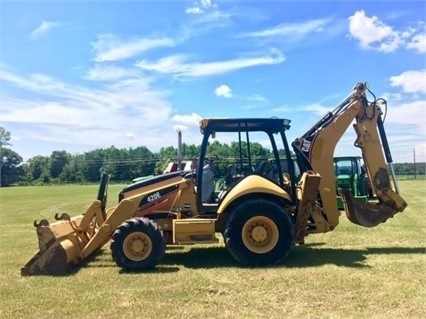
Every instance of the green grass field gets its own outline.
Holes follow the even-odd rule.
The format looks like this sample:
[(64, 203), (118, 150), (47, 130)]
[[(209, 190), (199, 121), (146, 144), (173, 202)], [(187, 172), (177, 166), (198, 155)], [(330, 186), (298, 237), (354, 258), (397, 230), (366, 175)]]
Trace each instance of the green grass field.
[[(350, 224), (343, 214), (338, 228), (330, 233), (308, 236), (305, 245), (294, 247), (284, 265), (261, 268), (245, 268), (238, 265), (228, 254), (222, 243), (212, 246), (175, 247), (169, 250), (156, 270), (145, 273), (122, 273), (111, 258), (108, 245), (84, 264), (78, 271), (66, 276), (49, 276), (21, 277), (20, 269), (37, 251), (38, 245), (33, 221), (48, 218), (51, 222), (55, 213), (82, 214), (96, 196), (97, 186), (53, 186), (4, 188), (0, 189), (0, 261), (1, 265), (0, 318), (167, 318), (387, 318), (426, 318), (426, 223), (425, 219), (426, 193), (426, 180), (404, 180), (399, 183), (401, 193), (408, 203), (408, 209), (378, 227), (369, 229)], [(122, 185), (111, 185), (109, 189), (109, 205), (115, 204)]]

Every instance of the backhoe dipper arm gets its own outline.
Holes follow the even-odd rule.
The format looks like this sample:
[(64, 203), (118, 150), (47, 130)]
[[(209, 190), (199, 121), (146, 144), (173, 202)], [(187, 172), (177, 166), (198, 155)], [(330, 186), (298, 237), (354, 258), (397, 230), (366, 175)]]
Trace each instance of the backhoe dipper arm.
[(367, 83), (358, 83), (351, 94), (332, 111), (327, 114), (303, 135), (295, 140), (292, 144), (302, 171), (312, 170), (321, 175), (319, 190), (318, 208), (327, 223), (315, 232), (321, 232), (332, 230), (337, 226), (340, 214), (336, 201), (336, 188), (333, 161), (335, 147), (352, 122), (355, 120), (354, 128), (357, 135), (355, 146), (361, 149), (367, 173), (370, 178), (373, 190), (376, 194), (379, 202), (375, 205), (356, 201), (349, 190), (342, 189), (341, 193), (348, 218), (354, 223), (367, 227), (372, 227), (384, 222), (398, 212), (403, 211), (407, 204), (392, 188), (387, 167), (383, 153), (385, 149), (387, 160), (391, 162), (390, 152), (385, 133), (381, 116), (382, 112), (376, 100), (369, 104), (366, 97)]

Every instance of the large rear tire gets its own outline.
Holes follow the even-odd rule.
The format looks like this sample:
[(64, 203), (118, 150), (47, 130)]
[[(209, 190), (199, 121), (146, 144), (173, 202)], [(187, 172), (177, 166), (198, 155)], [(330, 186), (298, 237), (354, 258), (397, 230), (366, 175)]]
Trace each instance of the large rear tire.
[(117, 228), (112, 236), (110, 248), (112, 253), (112, 256), (117, 265), (127, 271), (139, 271), (154, 268), (165, 254), (166, 245), (162, 235), (162, 231), (154, 221), (143, 217), (136, 217), (125, 222)]
[(273, 202), (262, 199), (258, 200), (251, 199), (237, 205), (231, 211), (225, 226), (225, 230), (223, 234), (227, 250), (233, 257), (236, 260), (242, 264), (250, 266), (255, 266), (280, 263), (287, 257), (292, 244), (294, 233), (293, 228), (293, 224), (289, 215), (284, 208)]

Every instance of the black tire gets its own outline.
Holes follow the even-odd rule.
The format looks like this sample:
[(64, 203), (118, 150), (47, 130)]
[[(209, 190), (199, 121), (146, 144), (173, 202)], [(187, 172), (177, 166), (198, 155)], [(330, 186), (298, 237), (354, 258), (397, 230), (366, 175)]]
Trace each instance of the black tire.
[(127, 271), (139, 271), (154, 268), (159, 262), (165, 253), (166, 246), (163, 237), (162, 232), (158, 225), (152, 220), (142, 217), (137, 217), (126, 221), (117, 228), (112, 236), (110, 248), (112, 253), (112, 256), (117, 265)]
[(226, 223), (223, 235), (227, 250), (235, 260), (242, 264), (250, 266), (256, 266), (280, 263), (286, 258), (292, 245), (294, 233), (292, 220), (284, 208), (274, 202), (263, 199), (258, 200), (250, 199), (239, 204), (232, 209)]

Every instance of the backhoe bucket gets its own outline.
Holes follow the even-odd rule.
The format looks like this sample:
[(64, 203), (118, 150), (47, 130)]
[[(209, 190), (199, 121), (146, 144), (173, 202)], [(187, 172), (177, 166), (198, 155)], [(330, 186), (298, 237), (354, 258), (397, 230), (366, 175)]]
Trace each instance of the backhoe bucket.
[(340, 194), (342, 197), (343, 202), (345, 211), (348, 218), (352, 223), (366, 227), (374, 227), (380, 224), (386, 222), (386, 220), (394, 216), (398, 212), (389, 206), (387, 206), (379, 203), (373, 204), (366, 202), (359, 201), (354, 198), (350, 190), (346, 189), (340, 189)]
[(81, 215), (71, 218), (66, 214), (62, 214), (61, 217), (55, 216), (57, 222), (51, 224), (45, 219), (39, 222), (33, 222), (37, 232), (39, 247), (39, 251), (21, 270), (21, 275), (25, 276), (36, 275), (57, 275), (66, 273), (72, 265), (74, 265), (86, 258), (83, 250), (92, 237), (96, 234), (95, 221), (102, 221), (102, 210), (100, 201), (95, 201), (84, 215)]

